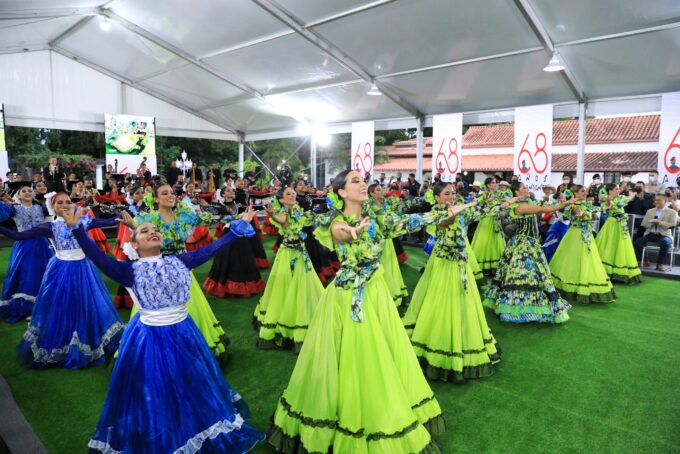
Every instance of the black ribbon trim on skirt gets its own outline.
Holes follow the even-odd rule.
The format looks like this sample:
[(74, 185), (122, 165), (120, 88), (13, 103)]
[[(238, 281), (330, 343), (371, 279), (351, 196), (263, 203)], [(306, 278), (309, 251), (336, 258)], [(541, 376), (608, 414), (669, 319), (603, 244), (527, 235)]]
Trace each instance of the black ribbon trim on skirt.
[(307, 330), (309, 326), (310, 325), (300, 325), (290, 326), (282, 324), (277, 322), (278, 323), (264, 323), (260, 324), (260, 328), (261, 327), (269, 329), (274, 329), (278, 327), (282, 327), (287, 329), (296, 330), (302, 329)]
[[(335, 430), (343, 434), (356, 438), (366, 438), (367, 441), (374, 441), (382, 439), (395, 438), (401, 438), (418, 427), (421, 423), (417, 420), (396, 432), (388, 434), (383, 432), (366, 433), (365, 429), (361, 428), (357, 431), (353, 431), (347, 428), (341, 426), (334, 420), (309, 418), (305, 416), (300, 412), (294, 411), (283, 395), (280, 399), (280, 404), (289, 416), (298, 420), (305, 425), (312, 427), (326, 428)], [(411, 408), (413, 409), (425, 405), (426, 403), (435, 399), (434, 395), (424, 399)], [(443, 419), (442, 415), (437, 415), (421, 425), (425, 426), (433, 420), (439, 418)], [(433, 427), (442, 424), (431, 424)]]
[(614, 273), (610, 275), (610, 279), (617, 282), (629, 284), (636, 284), (641, 282), (641, 276), (640, 274), (633, 276), (628, 276), (622, 275), (615, 273)]
[(611, 282), (609, 280), (605, 283), (599, 284), (601, 283), (573, 283), (564, 281), (554, 274), (551, 276), (557, 281), (564, 284), (569, 285), (580, 287), (607, 287), (611, 286)]
[(608, 263), (603, 261), (602, 264), (605, 265), (609, 266), (613, 268), (619, 269), (634, 270), (639, 270), (639, 266), (620, 266), (613, 264)]
[(425, 358), (419, 357), (419, 362), (426, 377), (431, 380), (448, 381), (458, 384), (464, 383), (467, 379), (475, 379), (487, 377), (493, 375), (496, 370), (495, 364), (501, 361), (499, 354), (490, 356), (491, 362), (476, 366), (464, 366), (462, 371), (458, 371), (450, 369), (446, 369), (431, 365)]
[[(444, 356), (449, 357), (453, 357), (464, 358), (464, 355), (486, 353), (488, 353), (485, 348), (476, 350), (472, 350), (468, 349), (461, 352), (450, 352), (442, 350), (437, 349), (433, 349), (426, 345), (421, 343), (412, 341), (412, 345), (416, 347), (420, 348), (430, 353), (438, 354)], [(485, 345), (493, 342), (492, 338), (484, 341)]]

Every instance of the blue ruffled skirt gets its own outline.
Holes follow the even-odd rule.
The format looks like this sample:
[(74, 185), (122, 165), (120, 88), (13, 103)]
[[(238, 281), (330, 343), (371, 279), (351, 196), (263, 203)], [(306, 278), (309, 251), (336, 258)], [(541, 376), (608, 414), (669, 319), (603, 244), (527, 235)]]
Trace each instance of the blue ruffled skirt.
[(146, 453), (198, 452), (239, 453), (248, 452), (264, 435), (243, 422), (249, 415), (245, 402), (228, 384), (204, 338), (190, 316), (182, 322), (165, 326), (149, 326), (140, 322), (139, 315), (135, 315), (127, 326), (112, 375), (106, 400), (95, 432), (89, 444), (90, 452), (105, 452)]
[(3, 285), (2, 294), (0, 301), (0, 318), (4, 318), (8, 323), (14, 323), (31, 315), (35, 300), (38, 294), (44, 273), (50, 259), (54, 255), (46, 238), (35, 238), (15, 242), (10, 255), (9, 266)]
[(546, 239), (544, 243), (541, 247), (545, 255), (548, 263), (550, 262), (562, 239), (569, 229), (569, 225), (559, 220), (551, 225), (546, 235)]
[(49, 262), (33, 310), (32, 318), (22, 340), (18, 346), (18, 361), (34, 368), (60, 366), (69, 369), (78, 369), (87, 367), (92, 364), (103, 364), (107, 356), (111, 355), (117, 350), (124, 325), (112, 303), (109, 293), (99, 273), (88, 259), (68, 261), (53, 257)]

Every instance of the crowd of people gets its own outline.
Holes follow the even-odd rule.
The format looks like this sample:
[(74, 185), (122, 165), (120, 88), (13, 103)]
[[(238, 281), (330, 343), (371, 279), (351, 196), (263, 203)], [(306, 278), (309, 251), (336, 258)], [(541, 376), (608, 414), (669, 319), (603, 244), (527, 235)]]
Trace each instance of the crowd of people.
[[(589, 188), (574, 183), (568, 175), (558, 187), (547, 187), (537, 199), (520, 180), (489, 177), (482, 183), (419, 181), (414, 176), (370, 179), (354, 170), (341, 171), (326, 188), (315, 188), (303, 174), (296, 179), (287, 168), (263, 187), (254, 185), (261, 175), (251, 172), (240, 177), (232, 164), (182, 172), (173, 163), (164, 176), (152, 175), (144, 163), (135, 174), (118, 175), (109, 167), (103, 192), (95, 190), (92, 178), (70, 179), (54, 160), (30, 181), (9, 181), (0, 206), (1, 233), (15, 240), (3, 288), (0, 315), (8, 322), (29, 321), (19, 348), (19, 360), (29, 367), (83, 369), (117, 356), (105, 404), (88, 448), (103, 452), (245, 452), (264, 439), (283, 452), (439, 452), (433, 437), (447, 428), (429, 379), (460, 383), (493, 375), (501, 358), (501, 341), (490, 331), (484, 306), (506, 323), (567, 323), (571, 304), (612, 303), (617, 299), (614, 284), (639, 284), (642, 249), (651, 242), (660, 245), (656, 268), (661, 271), (679, 222), (677, 188), (663, 188), (652, 171), (647, 182), (604, 184), (595, 177)], [(219, 298), (261, 295), (253, 313), (254, 341), (259, 349), (291, 349), (299, 354), (289, 383), (279, 399), (266, 435), (246, 424), (249, 411), (242, 397), (228, 384), (219, 366), (228, 355), (228, 336), (213, 313), (205, 294)], [(421, 237), (429, 258), (414, 292), (409, 294), (398, 265), (409, 258), (401, 240)], [(270, 265), (263, 243), (263, 232), (277, 237), (275, 261)], [(190, 270), (213, 259), (208, 277), (200, 284)], [(98, 269), (121, 285), (114, 297), (107, 290)], [(113, 226), (119, 228), (113, 251), (101, 229)], [(115, 307), (133, 307), (130, 322), (122, 321)], [(266, 284), (259, 272), (272, 266)]]

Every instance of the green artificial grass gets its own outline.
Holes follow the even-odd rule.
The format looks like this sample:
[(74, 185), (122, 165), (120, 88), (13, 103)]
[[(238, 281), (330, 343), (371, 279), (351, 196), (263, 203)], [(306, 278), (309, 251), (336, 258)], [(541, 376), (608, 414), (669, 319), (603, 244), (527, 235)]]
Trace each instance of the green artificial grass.
[[(432, 385), (448, 423), (448, 431), (436, 439), (445, 452), (671, 452), (680, 450), (680, 359), (680, 282), (645, 277), (640, 285), (630, 287), (617, 285), (618, 302), (610, 305), (576, 305), (570, 312), (572, 319), (564, 326), (502, 324), (487, 310), (489, 324), (503, 351), (503, 360), (494, 376), (459, 385), (437, 382)], [(22, 411), (49, 451), (53, 453), (83, 453), (99, 418), (111, 374), (104, 366), (77, 371), (59, 369), (27, 370), (15, 361), (15, 348), (27, 326), (25, 321), (12, 325), (0, 322), (0, 372), (7, 380)], [(258, 297), (223, 300), (209, 297), (213, 310), (231, 339), (230, 360), (224, 371), (229, 382), (247, 400), (253, 415), (252, 426), (267, 430), (278, 397), (286, 385), (297, 358), (291, 351), (262, 351), (255, 348), (256, 336), (249, 323)], [(401, 267), (408, 287), (412, 293), (427, 258), (419, 248), (407, 247), (411, 258)], [(5, 273), (9, 252), (8, 248), (0, 250), (1, 273)], [(201, 284), (209, 269), (209, 263), (195, 272)], [(272, 452), (263, 442), (254, 452)], [(265, 247), (273, 260), (269, 238)], [(110, 291), (115, 292), (116, 286), (107, 280)], [(123, 318), (128, 319), (130, 311), (121, 311)]]

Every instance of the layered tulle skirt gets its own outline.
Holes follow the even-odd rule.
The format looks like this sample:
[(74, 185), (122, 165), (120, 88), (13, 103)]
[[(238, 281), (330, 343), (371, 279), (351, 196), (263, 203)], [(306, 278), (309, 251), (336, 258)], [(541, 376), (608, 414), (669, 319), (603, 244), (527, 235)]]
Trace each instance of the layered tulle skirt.
[(641, 272), (639, 268), (631, 237), (623, 228), (620, 222), (614, 218), (609, 217), (599, 232), (596, 241), (601, 260), (605, 271), (612, 281), (632, 284), (640, 282)]
[(261, 299), (255, 315), (259, 323), (259, 332), (257, 344), (258, 348), (292, 348), (299, 352), (306, 335), (309, 325), (322, 293), (324, 289), (308, 258), (304, 252), (282, 246), (278, 252), (268, 280), (265, 293)]
[(471, 246), (480, 268), (485, 275), (494, 276), (505, 245), (505, 240), (501, 231), (496, 231), (495, 217), (490, 215), (483, 218), (480, 222), (474, 234)]
[(205, 226), (198, 226), (194, 228), (192, 233), (186, 240), (186, 251), (192, 251), (209, 244), (213, 241), (213, 239), (209, 228)]
[(99, 273), (88, 259), (74, 260), (63, 260), (53, 257), (48, 264), (33, 311), (32, 318), (21, 342), (18, 347), (18, 358), (21, 363), (38, 368), (57, 366), (73, 369), (85, 368), (92, 364), (103, 364), (106, 357), (116, 352), (124, 326), (112, 303), (108, 292)]
[(572, 299), (582, 303), (590, 303), (594, 302), (605, 303), (614, 302), (617, 297), (609, 278), (606, 273), (601, 260), (596, 242), (593, 237), (589, 242), (583, 240), (585, 235), (581, 227), (571, 226), (561, 242), (550, 263), (550, 268), (556, 287), (565, 298)]
[[(204, 337), (208, 345), (217, 359), (224, 363), (228, 359), (228, 354), (226, 349), (230, 342), (221, 324), (216, 318), (199, 284), (196, 280), (195, 275), (191, 272), (192, 281), (190, 289), (189, 300), (186, 304), (188, 312)], [(138, 308), (134, 304), (131, 314), (131, 318), (138, 312)]]
[(39, 292), (42, 280), (49, 261), (54, 255), (46, 238), (36, 238), (15, 242), (10, 255), (8, 269), (3, 283), (2, 296), (0, 302), (0, 316), (10, 323), (16, 322), (31, 315), (36, 298)]
[(493, 309), (502, 321), (518, 323), (535, 322), (562, 323), (569, 320), (568, 311), (571, 306), (561, 297), (552, 280), (550, 269), (537, 239), (523, 235), (515, 235), (508, 243), (504, 251), (493, 283), (483, 304)]
[(408, 305), (408, 290), (405, 284), (402, 276), (393, 242), (389, 239), (384, 241), (383, 251), (380, 260), (381, 265), (384, 271), (384, 278), (394, 301), (397, 306)]
[(365, 453), (369, 452), (392, 453), (439, 452), (431, 436), (446, 430), (440, 407), (422, 372), (380, 269), (363, 288), (363, 322), (353, 321), (350, 314), (353, 292), (336, 287), (334, 282), (324, 291), (312, 321), (289, 383), (278, 403), (268, 435), (269, 442), (278, 449), (288, 453), (307, 452)]
[(409, 307), (403, 318), (404, 325), (411, 338), (414, 349), (428, 378), (460, 382), (466, 379), (489, 376), (495, 372), (495, 364), (500, 361), (500, 351), (486, 321), (481, 299), (470, 265), (431, 256), (425, 270), (416, 287)]
[(110, 453), (116, 452), (161, 454), (177, 452), (186, 453), (204, 452), (227, 453), (243, 453), (252, 448), (264, 436), (243, 422), (249, 417), (245, 402), (228, 384), (197, 326), (190, 317), (176, 324), (164, 326), (149, 326), (141, 323), (138, 315), (131, 319), (122, 341), (118, 359), (112, 373), (109, 390), (94, 434), (89, 444), (91, 451)]

